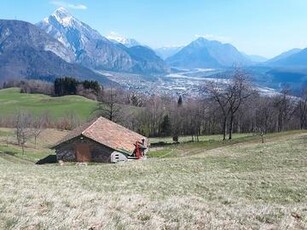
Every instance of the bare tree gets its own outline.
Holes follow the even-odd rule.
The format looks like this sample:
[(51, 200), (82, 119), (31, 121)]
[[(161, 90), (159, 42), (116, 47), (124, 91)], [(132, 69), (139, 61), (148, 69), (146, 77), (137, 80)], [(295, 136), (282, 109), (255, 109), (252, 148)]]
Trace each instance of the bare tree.
[(163, 119), (166, 114), (164, 106), (162, 102), (161, 98), (153, 95), (145, 101), (145, 107), (138, 108), (136, 111), (134, 120), (138, 127), (136, 130), (146, 136), (157, 136), (161, 134)]
[(204, 120), (205, 111), (205, 106), (204, 106), (202, 101), (196, 101), (198, 100), (189, 99), (185, 105), (184, 104), (182, 115), (183, 119), (182, 124), (182, 130), (184, 135), (191, 135), (192, 139), (193, 142), (195, 136), (196, 141), (199, 141), (199, 136), (201, 132), (202, 121)]
[(126, 99), (125, 97), (126, 104), (128, 104), (138, 107), (142, 107), (143, 105), (143, 99), (141, 98), (145, 97), (138, 92), (136, 91), (132, 91), (128, 92), (130, 91), (126, 92)]
[(150, 123), (149, 119), (150, 121), (151, 116), (150, 112), (146, 108), (142, 108), (136, 113), (135, 117), (134, 121), (135, 119), (136, 127), (137, 125), (136, 131), (144, 135), (145, 136), (150, 136), (151, 134)]
[(39, 117), (34, 120), (31, 129), (32, 127), (32, 133), (34, 137), (35, 147), (36, 149), (37, 145), (37, 139), (44, 129), (45, 128), (44, 125), (44, 117), (42, 116), (40, 117)]
[(153, 136), (158, 136), (161, 132), (161, 124), (163, 120), (164, 115), (166, 114), (164, 105), (160, 97), (153, 95), (148, 100), (146, 104), (146, 109), (149, 113), (150, 114), (148, 118), (149, 118), (148, 122), (149, 122), (150, 131), (150, 135)]
[(279, 132), (284, 131), (285, 126), (286, 124), (291, 118), (295, 111), (295, 107), (290, 95), (291, 90), (290, 90), (289, 86), (284, 86), (280, 94), (275, 97), (275, 108), (276, 108), (278, 112), (277, 125), (277, 131)]
[(307, 127), (307, 87), (303, 87), (305, 88), (302, 88), (299, 101), (297, 107), (297, 112), (299, 117), (300, 125), (300, 129), (306, 129)]
[(119, 104), (118, 97), (118, 93), (116, 89), (112, 87), (108, 89), (102, 94), (98, 94), (98, 102), (97, 106), (93, 111), (93, 113), (97, 116), (102, 116), (112, 121), (118, 122), (121, 110), (121, 106)]
[(222, 114), (222, 124), (223, 140), (227, 139), (226, 138), (226, 131), (227, 119), (229, 114), (228, 101), (229, 100), (226, 96), (225, 91), (223, 88), (225, 87), (224, 83), (220, 81), (210, 81), (204, 86), (204, 90), (206, 94), (206, 97), (208, 93), (210, 97), (210, 98), (217, 103)]
[(265, 134), (269, 132), (274, 131), (275, 127), (277, 114), (274, 108), (274, 103), (272, 99), (268, 97), (259, 97), (256, 104), (254, 105), (254, 109), (256, 113), (255, 116), (255, 123), (257, 131), (263, 134)]
[(228, 127), (229, 139), (232, 139), (233, 125), (235, 115), (243, 102), (255, 92), (253, 91), (247, 74), (237, 69), (230, 79), (227, 83), (219, 81), (212, 81), (208, 82), (208, 84), (204, 86), (204, 90), (211, 98), (213, 100), (217, 103), (222, 114), (222, 120), (223, 140), (227, 139), (226, 138), (227, 121), (229, 120)]
[(229, 85), (227, 90), (226, 91), (226, 96), (229, 106), (228, 112), (230, 117), (229, 124), (229, 139), (232, 139), (233, 125), (234, 117), (236, 113), (244, 101), (248, 98), (253, 94), (256, 92), (252, 90), (250, 82), (248, 76), (244, 73), (242, 71), (236, 70), (236, 72), (234, 76), (233, 77), (232, 81)]
[(33, 124), (33, 117), (31, 114), (19, 111), (16, 116), (16, 134), (18, 145), (20, 145), (22, 149), (22, 153), (24, 154), (24, 150), (26, 142), (33, 136), (33, 132), (31, 128)]

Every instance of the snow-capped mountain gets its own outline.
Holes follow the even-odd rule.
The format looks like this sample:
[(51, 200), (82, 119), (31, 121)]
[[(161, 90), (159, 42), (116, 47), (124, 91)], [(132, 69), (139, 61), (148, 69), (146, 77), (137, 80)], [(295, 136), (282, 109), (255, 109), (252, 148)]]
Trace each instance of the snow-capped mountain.
[[(2, 41), (1, 43), (13, 36), (19, 32), (23, 32), (18, 34), (22, 35), (24, 33), (24, 35), (19, 43), (26, 42), (30, 44), (36, 49), (47, 51), (50, 51), (61, 58), (68, 62), (72, 62), (74, 60), (74, 56), (72, 52), (68, 50), (55, 39), (53, 39), (46, 34), (34, 27), (29, 23), (24, 22), (20, 21), (8, 20), (1, 20), (1, 23), (4, 29), (5, 27), (5, 32), (0, 30), (0, 36)], [(40, 37), (43, 39), (36, 39)], [(2, 47), (4, 43), (0, 46)], [(12, 43), (11, 45), (16, 45)]]
[(90, 39), (99, 40), (107, 40), (98, 33), (98, 32), (90, 28), (89, 26), (75, 18), (64, 8), (60, 7), (48, 17), (43, 19), (44, 20), (38, 23), (37, 22), (37, 26), (45, 31), (53, 37), (60, 41), (62, 44), (76, 53), (79, 49), (85, 48)]
[(171, 66), (189, 68), (211, 68), (230, 67), (236, 65), (242, 66), (251, 64), (251, 61), (239, 52), (235, 47), (230, 44), (224, 44), (218, 41), (208, 40), (202, 37), (200, 37), (183, 48), (176, 54), (166, 59), (167, 63), (171, 65)]
[[(149, 69), (146, 62), (141, 62), (130, 55), (126, 49), (110, 41), (88, 25), (74, 17), (65, 9), (61, 7), (48, 17), (37, 23), (37, 26), (55, 38), (74, 53), (74, 61), (86, 67), (97, 70), (108, 70), (126, 72), (133, 72), (137, 69), (141, 72), (145, 72)], [(159, 62), (157, 65), (150, 65), (154, 72), (165, 72), (165, 66), (161, 66)]]
[(130, 48), (136, 46), (140, 46), (141, 44), (137, 41), (135, 39), (127, 38), (117, 33), (113, 32), (110, 33), (105, 37), (109, 40), (115, 43), (119, 43), (126, 46), (126, 47)]
[(110, 83), (110, 80), (84, 67), (77, 64), (69, 63), (70, 59), (73, 59), (73, 54), (58, 41), (50, 36), (46, 33), (38, 28), (34, 25), (27, 22), (14, 20), (0, 20), (0, 81), (11, 78), (16, 79), (28, 78), (33, 79), (40, 79), (50, 81), (54, 80), (56, 77), (71, 76), (82, 79), (93, 79), (98, 80), (102, 83), (106, 84)]
[(125, 64), (126, 68), (132, 67), (132, 61), (128, 54), (116, 46), (89, 26), (74, 17), (65, 9), (61, 7), (48, 17), (36, 25), (45, 31), (60, 42), (74, 53), (76, 62), (93, 69), (103, 69), (126, 70), (122, 68)]

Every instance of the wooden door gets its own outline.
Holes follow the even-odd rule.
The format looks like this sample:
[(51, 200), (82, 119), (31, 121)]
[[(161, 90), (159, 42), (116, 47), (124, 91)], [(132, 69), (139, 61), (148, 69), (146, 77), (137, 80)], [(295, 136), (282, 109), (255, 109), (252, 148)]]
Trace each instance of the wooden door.
[(90, 149), (88, 144), (84, 144), (80, 143), (81, 144), (76, 144), (75, 152), (76, 160), (79, 162), (87, 162), (91, 161), (91, 156)]

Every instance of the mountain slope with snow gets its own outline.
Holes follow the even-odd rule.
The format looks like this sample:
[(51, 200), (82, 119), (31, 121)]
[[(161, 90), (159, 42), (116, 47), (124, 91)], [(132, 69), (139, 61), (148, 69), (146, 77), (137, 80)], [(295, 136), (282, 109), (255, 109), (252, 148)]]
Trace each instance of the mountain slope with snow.
[(106, 69), (122, 71), (128, 70), (132, 65), (132, 61), (128, 54), (116, 46), (86, 24), (73, 17), (67, 10), (61, 7), (47, 18), (37, 24), (37, 26), (45, 31), (60, 42), (74, 53), (76, 62), (93, 69)]
[(68, 51), (62, 44), (35, 26), (27, 22), (12, 20), (0, 20), (0, 81), (11, 79), (24, 79), (22, 78), (39, 79), (52, 81), (57, 77), (70, 76), (82, 79), (93, 79), (98, 80), (102, 83), (111, 83), (108, 79), (103, 76), (99, 75), (88, 69), (77, 64), (69, 63), (71, 57), (72, 59), (74, 55)]
[(135, 39), (127, 38), (117, 33), (113, 32), (112, 32), (106, 36), (107, 39), (114, 43), (119, 43), (129, 48), (136, 46), (141, 46), (141, 44), (137, 41)]
[[(92, 69), (99, 70), (107, 70), (125, 72), (133, 72), (136, 65), (141, 72), (146, 72), (147, 67), (145, 63), (141, 63), (133, 59), (126, 50), (110, 41), (86, 24), (74, 17), (65, 9), (61, 7), (55, 11), (52, 15), (37, 24), (38, 27), (42, 29), (62, 43), (66, 47), (74, 53), (74, 58), (75, 62)], [(163, 68), (161, 69), (159, 65), (156, 65), (155, 72), (164, 72)]]

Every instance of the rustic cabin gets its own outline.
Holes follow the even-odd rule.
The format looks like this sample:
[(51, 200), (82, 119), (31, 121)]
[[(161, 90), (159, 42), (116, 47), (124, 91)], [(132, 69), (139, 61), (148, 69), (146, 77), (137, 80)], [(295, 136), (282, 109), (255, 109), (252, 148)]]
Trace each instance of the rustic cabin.
[(148, 142), (147, 138), (122, 126), (102, 117), (100, 117), (73, 130), (51, 149), (55, 149), (56, 155), (58, 161), (94, 162), (103, 162), (107, 163), (110, 162), (114, 163), (131, 159), (140, 159), (144, 158), (148, 148)]

